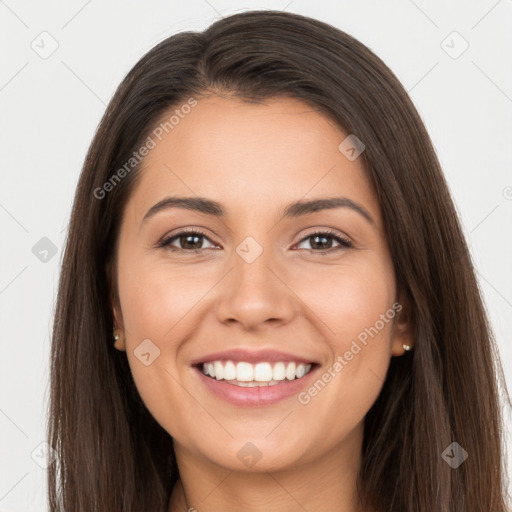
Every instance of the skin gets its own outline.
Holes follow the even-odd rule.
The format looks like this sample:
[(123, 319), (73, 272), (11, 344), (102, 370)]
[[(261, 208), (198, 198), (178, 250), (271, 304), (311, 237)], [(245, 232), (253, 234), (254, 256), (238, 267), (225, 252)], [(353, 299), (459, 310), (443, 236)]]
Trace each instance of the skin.
[[(392, 356), (402, 355), (404, 343), (412, 345), (412, 330), (407, 320), (408, 306), (397, 295), (394, 273), (378, 201), (360, 158), (350, 162), (337, 148), (347, 135), (325, 115), (296, 99), (278, 98), (254, 105), (227, 96), (198, 97), (198, 103), (145, 158), (142, 176), (124, 210), (117, 257), (118, 301), (112, 305), (116, 324), (123, 336), (116, 347), (126, 353), (138, 391), (154, 418), (173, 438), (180, 475), (169, 504), (169, 511), (259, 511), (336, 510), (354, 512), (361, 510), (355, 487), (361, 460), (364, 418), (380, 392)], [(192, 359), (227, 348), (272, 349), (288, 351), (319, 363), (323, 374), (366, 328), (373, 325), (398, 300), (403, 307), (308, 404), (299, 403), (297, 395), (264, 407), (236, 407), (212, 395), (189, 364)], [(373, 225), (357, 212), (347, 208), (324, 209), (301, 217), (280, 220), (280, 211), (291, 201), (344, 196), (362, 205), (375, 221)], [(142, 223), (143, 217), (152, 206), (168, 195), (201, 196), (221, 202), (227, 213), (224, 219), (180, 208), (165, 209)], [(200, 228), (208, 238), (174, 240), (171, 244), (182, 252), (156, 247), (158, 241), (188, 228)], [(248, 264), (235, 249), (249, 235), (264, 249), (256, 260)], [(159, 348), (161, 354), (146, 367), (133, 352), (146, 338)], [(254, 443), (263, 457), (248, 469), (236, 455), (247, 442)], [(328, 228), (353, 243), (353, 248), (342, 247), (334, 238), (327, 238), (323, 251), (311, 236)], [(203, 249), (198, 253), (186, 248), (194, 245)]]

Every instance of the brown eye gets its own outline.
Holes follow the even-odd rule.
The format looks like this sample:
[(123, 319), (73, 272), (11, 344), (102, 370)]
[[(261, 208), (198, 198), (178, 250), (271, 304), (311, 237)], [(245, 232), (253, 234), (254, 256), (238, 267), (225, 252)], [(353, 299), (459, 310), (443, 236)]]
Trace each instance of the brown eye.
[(324, 232), (317, 232), (310, 234), (301, 240), (300, 244), (301, 243), (307, 240), (311, 240), (310, 244), (311, 248), (310, 250), (314, 252), (327, 251), (333, 252), (329, 250), (333, 248), (333, 241), (335, 241), (342, 247), (348, 248), (352, 246), (351, 242), (344, 238), (336, 235), (328, 230)]
[[(171, 250), (186, 251), (199, 251), (204, 249), (203, 244), (204, 240), (212, 241), (203, 233), (198, 231), (183, 231), (171, 237), (164, 238), (158, 246), (167, 248)], [(172, 245), (175, 241), (178, 243), (178, 247)]]

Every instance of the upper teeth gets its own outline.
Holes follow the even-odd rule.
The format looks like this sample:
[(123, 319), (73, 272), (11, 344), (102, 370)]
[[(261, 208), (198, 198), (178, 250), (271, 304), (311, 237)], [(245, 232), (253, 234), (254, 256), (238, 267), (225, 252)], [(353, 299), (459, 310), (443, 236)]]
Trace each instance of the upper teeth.
[(239, 362), (235, 364), (233, 361), (219, 361), (204, 362), (202, 366), (203, 373), (219, 380), (234, 380), (242, 382), (249, 382), (253, 381), (260, 382), (281, 381), (285, 379), (292, 380), (302, 377), (309, 372), (311, 368), (311, 364), (306, 364), (291, 362), (278, 362), (273, 365), (268, 362), (261, 362), (254, 365), (247, 362)]

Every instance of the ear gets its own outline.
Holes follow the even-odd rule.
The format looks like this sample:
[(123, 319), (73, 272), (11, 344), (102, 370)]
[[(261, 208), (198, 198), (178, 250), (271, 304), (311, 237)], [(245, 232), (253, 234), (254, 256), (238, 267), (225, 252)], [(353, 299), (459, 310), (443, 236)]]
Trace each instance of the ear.
[(114, 347), (121, 351), (125, 350), (125, 341), (124, 325), (120, 305), (117, 294), (116, 285), (116, 281), (113, 275), (113, 268), (110, 261), (106, 266), (106, 271), (108, 283), (108, 287), (110, 295), (109, 302), (112, 313), (114, 331), (112, 334), (116, 333), (120, 335), (119, 339), (114, 342)]
[(124, 351), (126, 350), (125, 343), (125, 334), (122, 321), (122, 316), (119, 312), (119, 309), (114, 306), (112, 308), (113, 312), (114, 324), (114, 330), (112, 334), (113, 336), (117, 334), (120, 337), (117, 339), (114, 338), (114, 346), (117, 350)]
[(403, 345), (414, 346), (414, 324), (411, 305), (403, 293), (400, 293), (399, 299), (398, 299), (393, 308), (396, 312), (393, 324), (392, 337), (392, 356), (398, 356), (403, 355), (405, 352)]
[(113, 319), (114, 329), (119, 330), (124, 330), (124, 326), (122, 317), (119, 306), (113, 305), (111, 306)]

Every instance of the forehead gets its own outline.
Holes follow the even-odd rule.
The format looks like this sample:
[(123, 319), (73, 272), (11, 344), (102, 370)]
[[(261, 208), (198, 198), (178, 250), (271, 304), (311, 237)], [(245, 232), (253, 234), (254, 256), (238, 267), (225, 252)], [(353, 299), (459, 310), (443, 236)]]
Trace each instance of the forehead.
[[(378, 218), (378, 204), (360, 158), (350, 162), (337, 148), (348, 135), (328, 117), (313, 107), (297, 99), (289, 98), (275, 98), (258, 104), (245, 102), (239, 99), (214, 96), (207, 98), (198, 98), (196, 106), (174, 118), (160, 136), (161, 140), (152, 135), (155, 144), (144, 160), (140, 179), (132, 197), (132, 205), (142, 214), (166, 194), (210, 197), (225, 204), (228, 215), (232, 206), (238, 215), (242, 209), (247, 213), (259, 211), (266, 206), (271, 209), (286, 202), (306, 197), (332, 195), (336, 192), (352, 195), (352, 199), (365, 202)], [(167, 121), (180, 105), (174, 107), (163, 119)]]

